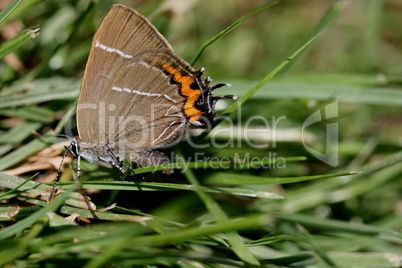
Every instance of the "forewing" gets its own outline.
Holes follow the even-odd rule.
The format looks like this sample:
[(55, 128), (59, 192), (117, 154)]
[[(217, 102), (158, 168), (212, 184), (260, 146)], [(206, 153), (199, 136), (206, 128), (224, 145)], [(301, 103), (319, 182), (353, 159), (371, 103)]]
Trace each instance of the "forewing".
[(124, 66), (128, 64), (138, 55), (148, 50), (159, 49), (164, 49), (174, 52), (166, 40), (152, 25), (147, 19), (132, 9), (119, 5), (115, 5), (111, 7), (102, 20), (98, 28), (94, 37), (82, 84), (77, 112), (77, 122), (79, 134), (85, 143), (93, 141), (97, 130), (92, 123), (96, 114), (91, 112), (98, 103), (99, 99), (106, 94), (107, 87), (114, 78), (117, 72)]

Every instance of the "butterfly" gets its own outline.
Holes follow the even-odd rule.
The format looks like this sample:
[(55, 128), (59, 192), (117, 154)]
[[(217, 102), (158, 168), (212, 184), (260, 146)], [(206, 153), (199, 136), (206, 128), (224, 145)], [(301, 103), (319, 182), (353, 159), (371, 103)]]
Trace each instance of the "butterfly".
[[(113, 5), (107, 12), (100, 23), (94, 36), (82, 83), (76, 114), (78, 134), (66, 148), (77, 160), (77, 174), (75, 180), (80, 174), (80, 162), (81, 158), (94, 163), (99, 162), (111, 165), (118, 169), (124, 174), (123, 161), (127, 159), (142, 166), (151, 166), (170, 162), (168, 158), (159, 148), (179, 141), (190, 128), (207, 128), (212, 122), (215, 115), (215, 105), (218, 99), (236, 99), (234, 95), (212, 96), (212, 91), (227, 84), (210, 85), (211, 78), (203, 79), (204, 68), (196, 70), (176, 54), (168, 42), (146, 18), (134, 10), (122, 5)], [(54, 187), (49, 198), (53, 195)], [(57, 178), (56, 183), (60, 173), (60, 168)], [(167, 169), (167, 173), (173, 172)]]

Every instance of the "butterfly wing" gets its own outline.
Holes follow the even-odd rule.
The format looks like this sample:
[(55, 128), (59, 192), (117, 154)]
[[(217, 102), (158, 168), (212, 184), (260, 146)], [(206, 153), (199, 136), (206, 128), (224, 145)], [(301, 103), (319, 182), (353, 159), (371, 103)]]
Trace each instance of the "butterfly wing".
[(93, 121), (96, 114), (92, 112), (94, 107), (98, 102), (99, 98), (105, 94), (106, 87), (110, 84), (117, 72), (125, 65), (132, 61), (134, 57), (148, 50), (159, 49), (164, 49), (174, 52), (166, 40), (152, 25), (147, 19), (132, 9), (119, 5), (115, 5), (111, 7), (102, 20), (98, 28), (94, 37), (82, 84), (77, 112), (77, 120), (78, 130), (80, 137), (87, 141), (92, 140), (97, 130), (89, 123)]
[(141, 151), (145, 149), (153, 149), (177, 140), (184, 134), (188, 120), (183, 110), (189, 97), (182, 95), (184, 87), (189, 89), (195, 79), (196, 71), (169, 50), (155, 50), (140, 54), (129, 63), (120, 69), (99, 99), (99, 106), (104, 105), (109, 118), (100, 116), (98, 121), (90, 122), (97, 131), (97, 144), (108, 144), (121, 155), (126, 157), (132, 153)]

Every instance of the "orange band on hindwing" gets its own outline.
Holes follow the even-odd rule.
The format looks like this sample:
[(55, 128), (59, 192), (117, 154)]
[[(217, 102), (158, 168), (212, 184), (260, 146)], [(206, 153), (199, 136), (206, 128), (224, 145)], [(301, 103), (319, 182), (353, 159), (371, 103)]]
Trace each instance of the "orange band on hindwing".
[(184, 105), (184, 114), (188, 117), (190, 122), (198, 121), (200, 117), (204, 112), (200, 110), (195, 107), (195, 103), (201, 95), (202, 91), (201, 89), (194, 89), (190, 86), (195, 82), (195, 78), (191, 76), (182, 75), (179, 71), (172, 66), (168, 64), (163, 64), (162, 67), (167, 73), (171, 75), (174, 82), (179, 84), (180, 86), (179, 92), (182, 96), (187, 97), (186, 101)]

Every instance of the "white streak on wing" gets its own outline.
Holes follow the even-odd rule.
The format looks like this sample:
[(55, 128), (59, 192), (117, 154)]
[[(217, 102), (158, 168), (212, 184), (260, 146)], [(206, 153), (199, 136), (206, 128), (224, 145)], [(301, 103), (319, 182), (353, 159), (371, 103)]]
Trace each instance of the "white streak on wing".
[(125, 57), (125, 55), (122, 51), (118, 50), (115, 52), (121, 56), (121, 57)]
[(133, 93), (140, 95), (149, 96), (154, 96), (159, 97), (162, 95), (155, 93), (151, 93), (138, 91), (136, 90), (132, 90), (132, 94)]
[(152, 70), (159, 72), (160, 72), (160, 73), (164, 78), (168, 78), (168, 74), (167, 76), (163, 71), (163, 70), (160, 69), (154, 66), (153, 65)]
[(133, 56), (125, 53), (117, 49), (110, 47), (109, 47), (105, 45), (100, 43), (99, 40), (96, 40), (95, 48), (96, 47), (98, 47), (110, 53), (116, 53), (120, 56), (124, 58), (130, 59), (134, 57)]
[(146, 68), (150, 68), (150, 65), (145, 62), (146, 61), (141, 60), (140, 63), (142, 65), (146, 67)]
[(162, 138), (162, 137), (170, 127), (176, 123), (176, 121), (174, 121), (170, 123), (169, 126), (166, 127), (163, 131), (158, 137), (159, 138), (157, 138), (152, 142), (155, 142)]
[(136, 90), (132, 90), (128, 88), (123, 88), (123, 89), (119, 87), (113, 86), (112, 89), (113, 90), (120, 92), (124, 91), (128, 93), (132, 93), (145, 96), (157, 97), (161, 97), (162, 96), (167, 99), (175, 103), (177, 103), (176, 101), (167, 95), (166, 94), (160, 95), (162, 94), (153, 93), (143, 92)]
[(179, 130), (184, 123), (182, 123), (178, 125), (175, 130), (171, 132), (168, 136), (168, 137), (165, 138), (165, 140), (168, 140), (171, 136), (177, 132), (177, 130)]
[[(161, 139), (168, 129), (176, 123), (176, 120), (174, 121), (167, 126), (164, 130), (158, 137), (158, 138), (153, 141), (154, 143), (160, 139)], [(182, 123), (178, 125), (174, 131), (167, 136), (164, 140), (168, 140), (179, 128), (180, 130), (180, 127), (185, 123)]]
[(173, 99), (168, 96), (169, 95), (164, 94), (163, 96), (167, 99), (175, 103), (178, 103)]
[(112, 89), (113, 90), (120, 92), (122, 92), (122, 88), (117, 87), (113, 86)]
[(180, 114), (176, 113), (175, 114), (169, 115), (170, 110), (173, 108), (175, 108), (175, 107), (173, 104), (166, 112), (164, 115), (164, 116), (175, 117), (182, 117)]

